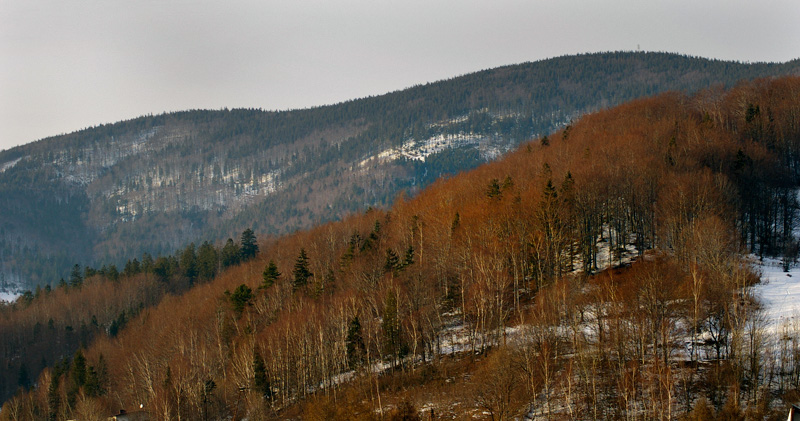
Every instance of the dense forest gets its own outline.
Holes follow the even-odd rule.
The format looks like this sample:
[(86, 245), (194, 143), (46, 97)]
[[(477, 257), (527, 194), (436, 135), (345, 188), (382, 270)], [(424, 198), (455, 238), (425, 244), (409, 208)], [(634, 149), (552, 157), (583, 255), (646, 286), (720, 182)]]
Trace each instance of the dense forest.
[[(3, 405), (0, 419), (99, 420), (124, 408), (142, 411), (157, 419), (369, 419), (470, 418), (507, 419), (525, 414), (542, 419), (785, 419), (786, 404), (800, 399), (800, 331), (787, 325), (776, 338), (766, 327), (752, 286), (760, 282), (754, 259), (779, 256), (787, 267), (797, 263), (797, 191), (800, 173), (800, 77), (744, 82), (728, 90), (713, 88), (692, 94), (667, 93), (587, 115), (558, 131), (526, 143), (497, 161), (437, 182), (412, 197), (399, 195), (390, 208), (369, 210), (286, 236), (257, 239), (251, 229), (221, 245), (188, 246), (157, 264), (129, 261), (122, 273), (74, 267), (70, 281), (2, 308), (0, 332), (6, 368), (14, 373), (18, 393)], [(18, 350), (41, 345), (44, 335), (70, 345), (45, 361), (29, 361)], [(83, 325), (94, 340), (79, 343)], [(48, 365), (35, 379), (27, 373)]]
[(28, 288), (56, 286), (76, 263), (82, 266), (123, 265), (131, 256), (171, 254), (193, 242), (221, 242), (248, 227), (262, 234), (279, 235), (314, 226), (370, 207), (387, 207), (398, 193), (406, 190), (411, 196), (440, 177), (464, 171), (501, 155), (524, 141), (551, 132), (583, 114), (637, 98), (669, 90), (690, 93), (716, 85), (731, 86), (743, 79), (800, 73), (800, 61), (778, 64), (743, 64), (660, 53), (605, 53), (563, 57), (492, 69), (382, 95), (308, 109), (276, 112), (252, 109), (196, 110), (143, 117), (54, 137), (0, 152), (0, 285), (22, 283)]

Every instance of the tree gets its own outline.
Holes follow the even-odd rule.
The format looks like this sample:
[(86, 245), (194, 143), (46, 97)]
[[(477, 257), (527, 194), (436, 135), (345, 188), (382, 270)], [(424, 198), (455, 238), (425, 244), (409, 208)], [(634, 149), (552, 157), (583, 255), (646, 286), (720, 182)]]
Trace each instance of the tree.
[(240, 256), (242, 262), (249, 260), (254, 257), (258, 253), (259, 249), (257, 242), (256, 237), (252, 229), (249, 228), (242, 232), (241, 239)]
[(83, 277), (81, 273), (81, 269), (79, 265), (75, 264), (72, 269), (70, 276), (70, 280), (69, 282), (71, 287), (75, 288), (79, 288), (83, 281)]
[(278, 270), (277, 266), (273, 260), (270, 260), (268, 264), (265, 268), (262, 275), (263, 281), (262, 285), (259, 287), (262, 289), (267, 288), (273, 285), (281, 275), (281, 274)]
[(241, 315), (245, 307), (251, 304), (253, 297), (252, 289), (245, 284), (241, 284), (231, 293), (226, 290), (225, 294), (228, 298), (233, 308), (237, 315)]
[(181, 253), (179, 262), (182, 275), (190, 281), (190, 283), (193, 283), (198, 274), (197, 256), (194, 243), (190, 243)]
[(219, 259), (218, 253), (214, 246), (207, 241), (206, 241), (198, 248), (197, 261), (197, 265), (198, 277), (203, 280), (208, 280), (212, 279), (216, 276)]
[(405, 356), (406, 350), (401, 335), (401, 326), (397, 303), (397, 299), (394, 291), (389, 291), (386, 297), (384, 304), (383, 318), (381, 326), (383, 331), (384, 339), (384, 354), (390, 356), (393, 366), (397, 359), (401, 359)]
[(228, 238), (226, 242), (221, 251), (221, 262), (222, 268), (226, 268), (235, 265), (239, 263), (240, 255), (240, 249), (239, 245), (234, 242), (231, 238)]
[(271, 386), (268, 380), (264, 361), (257, 348), (253, 352), (253, 368), (254, 376), (253, 385), (255, 390), (265, 399), (270, 399), (272, 394)]
[(362, 364), (366, 350), (362, 335), (361, 326), (358, 316), (355, 316), (349, 325), (346, 343), (346, 349), (348, 364), (351, 369), (354, 369)]
[(300, 248), (300, 253), (295, 262), (293, 271), (294, 281), (293, 285), (295, 290), (296, 290), (306, 285), (308, 281), (313, 275), (309, 268), (309, 264), (308, 257), (304, 248)]
[(169, 281), (171, 276), (173, 272), (170, 261), (167, 257), (159, 256), (156, 260), (153, 266), (153, 272), (156, 276), (158, 280), (165, 283)]

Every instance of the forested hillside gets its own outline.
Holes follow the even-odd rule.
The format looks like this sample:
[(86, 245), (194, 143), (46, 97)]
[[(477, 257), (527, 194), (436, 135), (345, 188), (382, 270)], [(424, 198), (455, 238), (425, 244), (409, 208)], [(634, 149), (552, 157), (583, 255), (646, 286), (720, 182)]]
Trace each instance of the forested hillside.
[(101, 419), (123, 408), (140, 408), (157, 419), (371, 419), (413, 417), (506, 419), (524, 414), (543, 419), (785, 419), (785, 405), (800, 397), (799, 330), (788, 325), (774, 338), (764, 329), (758, 301), (750, 289), (759, 279), (750, 259), (779, 255), (789, 267), (797, 260), (797, 191), (800, 174), (800, 77), (742, 83), (731, 90), (709, 89), (690, 96), (673, 92), (588, 115), (563, 129), (524, 144), (500, 160), (435, 183), (412, 197), (401, 197), (387, 210), (374, 209), (290, 235), (263, 240), (256, 249), (249, 231), (219, 251), (218, 262), (234, 254), (245, 261), (228, 261), (228, 268), (207, 281), (190, 270), (192, 258), (175, 257), (175, 269), (166, 276), (141, 269), (108, 281), (101, 274), (79, 286), (63, 286), (3, 310), (1, 330), (14, 340), (35, 340), (35, 323), (84, 294), (99, 294), (92, 302), (121, 300), (115, 289), (154, 282), (165, 290), (190, 281), (194, 286), (151, 307), (137, 294), (126, 295), (138, 309), (114, 335), (100, 333), (92, 344), (43, 372), (32, 386), (4, 404), (0, 419)]
[(770, 64), (744, 64), (657, 53), (607, 53), (565, 57), (488, 70), (378, 96), (310, 109), (275, 112), (258, 110), (199, 110), (141, 117), (128, 121), (94, 127), (0, 152), (0, 287), (20, 283), (30, 288), (57, 285), (76, 263), (85, 266), (121, 265), (133, 256), (170, 254), (194, 241), (218, 243), (250, 226), (259, 234), (281, 234), (339, 218), (352, 212), (388, 205), (401, 190), (413, 194), (441, 176), (465, 170), (503, 154), (521, 142), (561, 127), (580, 115), (635, 98), (669, 90), (690, 92), (716, 85), (731, 86), (741, 79), (798, 73), (800, 63)]

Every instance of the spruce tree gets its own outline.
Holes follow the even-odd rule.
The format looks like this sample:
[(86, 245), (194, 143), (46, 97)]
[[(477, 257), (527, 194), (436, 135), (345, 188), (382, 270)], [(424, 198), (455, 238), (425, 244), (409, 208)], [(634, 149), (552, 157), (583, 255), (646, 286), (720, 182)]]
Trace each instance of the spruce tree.
[(243, 232), (241, 236), (240, 257), (243, 262), (255, 257), (259, 250), (255, 234), (252, 230), (248, 228)]
[(361, 331), (362, 329), (357, 315), (349, 324), (346, 345), (346, 349), (348, 364), (351, 369), (354, 369), (363, 363), (363, 358), (366, 350)]
[(262, 275), (263, 279), (263, 284), (259, 287), (262, 289), (270, 287), (274, 284), (281, 275), (274, 261), (270, 260), (267, 266), (266, 266)]
[(307, 283), (309, 278), (313, 275), (309, 268), (308, 257), (304, 248), (301, 248), (300, 253), (294, 265), (293, 273), (294, 279), (293, 285), (295, 290), (304, 287)]
[(228, 238), (226, 242), (221, 251), (221, 264), (223, 268), (226, 268), (235, 265), (239, 263), (240, 255), (240, 249), (239, 245), (234, 242), (231, 238)]
[(265, 362), (257, 349), (254, 349), (253, 362), (254, 379), (253, 384), (255, 390), (265, 399), (269, 399), (271, 396), (271, 387), (267, 377)]

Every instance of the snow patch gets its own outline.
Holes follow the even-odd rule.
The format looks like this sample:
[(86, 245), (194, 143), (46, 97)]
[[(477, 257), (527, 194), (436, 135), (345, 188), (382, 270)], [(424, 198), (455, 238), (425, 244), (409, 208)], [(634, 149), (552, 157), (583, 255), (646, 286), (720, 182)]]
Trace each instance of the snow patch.
[(757, 265), (761, 271), (761, 282), (753, 287), (754, 294), (759, 298), (763, 308), (763, 312), (767, 326), (767, 330), (776, 334), (782, 326), (800, 323), (800, 267), (791, 267), (788, 271), (784, 270), (782, 263), (779, 259), (765, 259)]
[(23, 157), (21, 157), (2, 164), (0, 164), (0, 173), (2, 173), (9, 169), (14, 167)]

